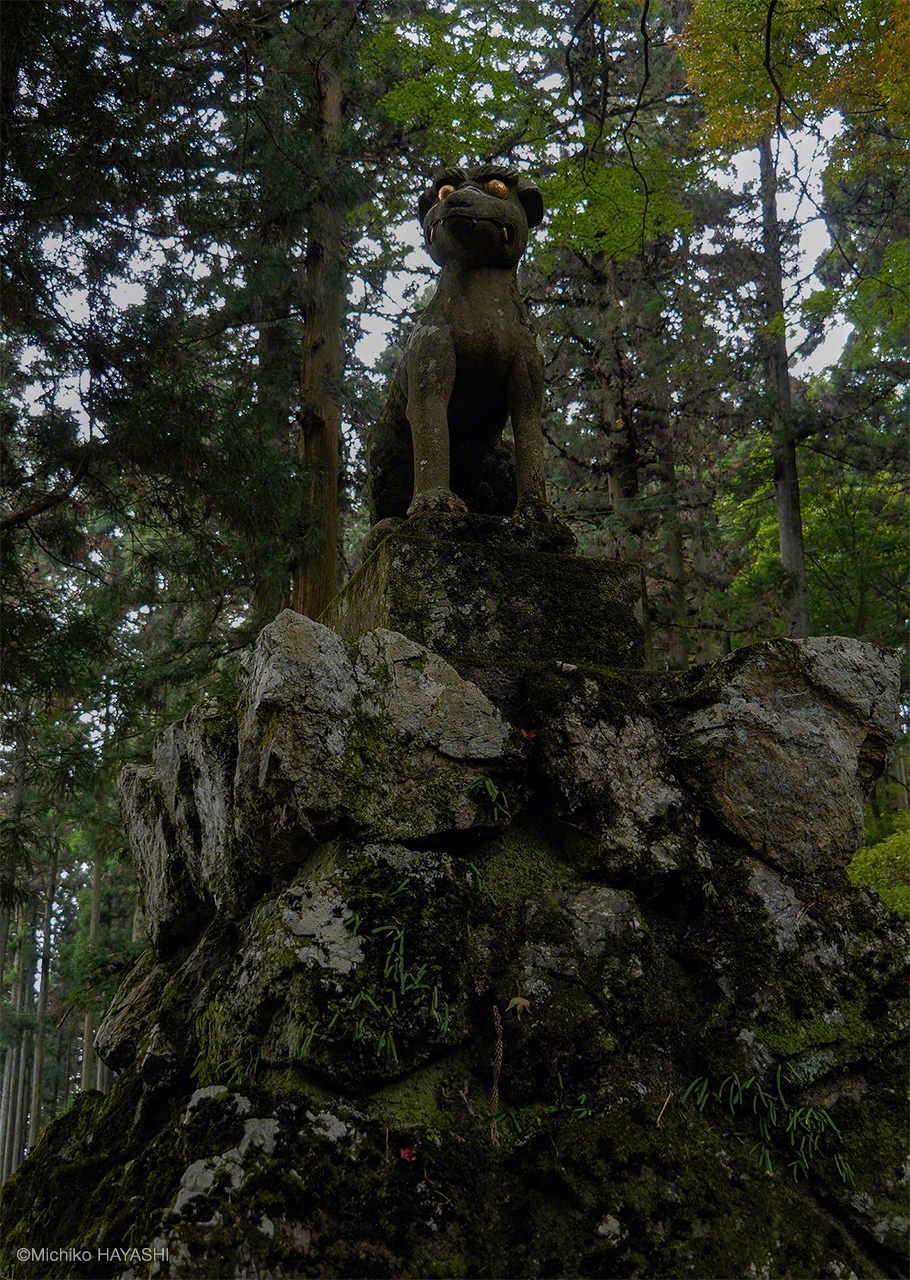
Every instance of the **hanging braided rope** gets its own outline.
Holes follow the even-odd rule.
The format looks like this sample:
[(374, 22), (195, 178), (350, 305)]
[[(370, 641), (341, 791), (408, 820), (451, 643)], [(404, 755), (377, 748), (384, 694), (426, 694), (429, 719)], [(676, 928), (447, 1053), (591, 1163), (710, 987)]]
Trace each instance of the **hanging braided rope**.
[(498, 1007), (493, 1005), (493, 1016), (496, 1033), (496, 1042), (493, 1061), (493, 1080), (491, 1098), (491, 1143), (498, 1148), (500, 1144), (497, 1126), (498, 1100), (499, 1100), (498, 1087), (503, 1055), (502, 1024)]

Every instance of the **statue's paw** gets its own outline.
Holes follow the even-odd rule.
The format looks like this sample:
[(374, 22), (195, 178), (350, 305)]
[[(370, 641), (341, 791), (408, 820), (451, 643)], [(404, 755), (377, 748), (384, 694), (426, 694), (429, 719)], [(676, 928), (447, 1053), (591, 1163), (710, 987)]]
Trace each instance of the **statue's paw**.
[(388, 517), (372, 526), (364, 538), (361, 548), (361, 561), (365, 561), (381, 542), (405, 522), (401, 517)]
[(531, 521), (541, 523), (557, 523), (562, 522), (558, 513), (544, 498), (530, 498), (520, 500), (513, 516), (514, 521), (522, 523)]
[(467, 512), (468, 508), (462, 499), (448, 489), (442, 486), (435, 486), (416, 494), (408, 510), (409, 517), (425, 512)]
[(517, 538), (536, 550), (555, 552), (573, 555), (577, 547), (577, 539), (574, 533), (552, 506), (543, 499), (534, 499), (520, 502), (514, 514), (512, 522)]

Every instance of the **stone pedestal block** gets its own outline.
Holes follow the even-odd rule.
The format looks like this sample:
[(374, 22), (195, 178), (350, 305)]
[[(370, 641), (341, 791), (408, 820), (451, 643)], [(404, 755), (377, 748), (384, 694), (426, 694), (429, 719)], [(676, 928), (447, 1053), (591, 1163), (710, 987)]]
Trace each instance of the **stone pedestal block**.
[(409, 519), (382, 541), (319, 619), (349, 640), (379, 627), (401, 632), (447, 659), (457, 670), (475, 680), (485, 669), (518, 675), (564, 663), (579, 666), (641, 668), (645, 665), (646, 627), (641, 569), (635, 564), (575, 557), (573, 534), (562, 525), (521, 524), (505, 519), (461, 513), (424, 515)]

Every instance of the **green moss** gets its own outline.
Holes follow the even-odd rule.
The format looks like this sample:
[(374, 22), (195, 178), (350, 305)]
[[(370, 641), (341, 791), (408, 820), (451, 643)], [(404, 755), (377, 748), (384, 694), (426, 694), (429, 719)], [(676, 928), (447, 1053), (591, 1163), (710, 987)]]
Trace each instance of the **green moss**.
[[(173, 1109), (165, 1103), (154, 1108), (142, 1107), (144, 1088), (137, 1076), (130, 1072), (119, 1078), (108, 1098), (94, 1092), (79, 1096), (70, 1111), (46, 1127), (32, 1156), (3, 1188), (4, 1247), (11, 1259), (16, 1247), (41, 1245), (59, 1249), (113, 1242), (123, 1243), (131, 1231), (149, 1230), (148, 1241), (155, 1233), (146, 1225), (156, 1210), (163, 1183), (172, 1186), (178, 1175), (179, 1159), (173, 1139), (162, 1145), (152, 1136), (173, 1121)], [(76, 1268), (64, 1258), (41, 1271), (42, 1276), (67, 1278), (76, 1275), (98, 1275), (91, 1265)], [(29, 1267), (14, 1262), (7, 1273), (13, 1276), (37, 1274)], [(100, 1274), (117, 1274), (105, 1267)]]
[(194, 713), (199, 717), (202, 733), (208, 739), (224, 747), (228, 752), (236, 750), (237, 731), (239, 722), (239, 705), (237, 697), (224, 694), (217, 694), (208, 697), (194, 708)]
[(910, 919), (910, 814), (902, 813), (895, 820), (896, 830), (879, 843), (860, 849), (847, 869), (852, 883), (859, 885), (867, 885), (878, 893), (888, 908), (899, 918), (905, 920)]
[(187, 1117), (182, 1118), (181, 1126), (185, 1131), (182, 1151), (186, 1163), (236, 1147), (242, 1137), (244, 1129), (243, 1118), (234, 1101), (234, 1094), (229, 1091), (198, 1100)]
[(383, 1123), (395, 1127), (448, 1126), (448, 1114), (441, 1108), (439, 1098), (441, 1088), (453, 1069), (452, 1058), (446, 1057), (423, 1068), (372, 1093), (366, 1105), (370, 1114)]
[(199, 1053), (193, 1068), (193, 1077), (199, 1086), (222, 1083), (237, 1085), (255, 1078), (258, 1071), (261, 1046), (261, 1034), (258, 1027), (237, 1023), (234, 1009), (228, 1009), (225, 995), (221, 992), (213, 992), (195, 1019), (194, 1031)]
[[(672, 1275), (700, 1280), (717, 1275), (767, 1274), (815, 1278), (822, 1260), (834, 1257), (860, 1275), (874, 1273), (849, 1236), (798, 1186), (761, 1174), (748, 1151), (748, 1136), (734, 1116), (706, 1117), (672, 1100), (657, 1123), (664, 1092), (645, 1089), (627, 1063), (582, 1113), (568, 1093), (561, 1105), (528, 1107), (518, 1134), (503, 1125), (500, 1149), (491, 1146), (484, 1090), (459, 1097), (451, 1082), (460, 1078), (464, 1063), (452, 1058), (358, 1100), (354, 1113), (331, 1094), (319, 1096), (311, 1081), (282, 1076), (281, 1098), (260, 1089), (252, 1094), (253, 1114), (283, 1116), (275, 1155), (249, 1158), (242, 1187), (199, 1199), (198, 1216), (222, 1215), (215, 1226), (198, 1226), (188, 1217), (167, 1227), (172, 1253), (182, 1241), (193, 1276), (224, 1276), (250, 1264), (276, 1275), (443, 1277), (490, 1274), (502, 1277)], [(241, 1129), (230, 1098), (217, 1097), (198, 1103), (189, 1125), (180, 1124), (184, 1104), (165, 1114), (163, 1125), (125, 1173), (115, 1135), (101, 1163), (78, 1166), (76, 1188), (97, 1187), (95, 1224), (107, 1245), (148, 1242), (160, 1232), (162, 1207), (172, 1202), (182, 1173), (189, 1163), (235, 1146)], [(333, 1112), (357, 1132), (331, 1141), (305, 1122), (302, 1108)], [(82, 1107), (97, 1120), (108, 1104), (97, 1096)], [(42, 1180), (35, 1208), (46, 1215), (46, 1185)], [(88, 1275), (70, 1268), (48, 1274)]]
[(297, 1103), (328, 1105), (337, 1102), (338, 1096), (337, 1092), (326, 1085), (326, 1082), (299, 1062), (291, 1062), (278, 1067), (266, 1066), (261, 1070), (258, 1083), (263, 1090), (279, 1102), (291, 1101)]
[[(656, 1128), (656, 1111), (641, 1103), (618, 1100), (596, 1116), (570, 1117), (525, 1143), (513, 1158), (521, 1172), (541, 1185), (547, 1179), (556, 1196), (528, 1219), (528, 1252), (533, 1256), (562, 1254), (562, 1269), (554, 1274), (627, 1276), (640, 1275), (708, 1276), (749, 1274), (771, 1262), (770, 1274), (816, 1277), (818, 1260), (830, 1247), (828, 1224), (801, 1190), (775, 1179), (772, 1185), (739, 1146), (735, 1127), (719, 1134), (701, 1118), (670, 1104)], [(862, 1259), (845, 1240), (837, 1246), (862, 1275)]]
[(792, 1058), (806, 1050), (834, 1046), (856, 1049), (869, 1042), (873, 1033), (864, 1015), (864, 1004), (860, 1001), (838, 1003), (836, 1010), (837, 1020), (820, 1012), (814, 1012), (802, 1017), (795, 1017), (785, 1003), (777, 1006), (756, 1023), (756, 1034), (772, 1052), (786, 1058)]
[(577, 882), (576, 873), (554, 853), (553, 841), (543, 826), (532, 817), (521, 817), (501, 834), (477, 852), (476, 864), (481, 874), (485, 888), (496, 902), (518, 903), (541, 895), (550, 890)]

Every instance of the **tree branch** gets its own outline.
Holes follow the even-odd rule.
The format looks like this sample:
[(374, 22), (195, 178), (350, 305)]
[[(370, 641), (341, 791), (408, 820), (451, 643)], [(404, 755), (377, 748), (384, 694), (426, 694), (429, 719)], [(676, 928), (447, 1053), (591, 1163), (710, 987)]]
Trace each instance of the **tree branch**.
[(50, 493), (43, 495), (21, 510), (0, 519), (0, 532), (18, 527), (47, 510), (57, 506), (68, 500), (87, 471), (91, 453), (87, 450), (78, 463), (69, 481)]
[(773, 69), (771, 55), (771, 40), (774, 11), (778, 0), (770, 0), (766, 16), (765, 35), (765, 55), (763, 64), (777, 95), (776, 112), (776, 126), (779, 134), (784, 134), (781, 118), (782, 107), (785, 105), (800, 126), (805, 128), (805, 122), (801, 119), (787, 99)]

